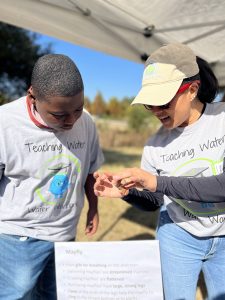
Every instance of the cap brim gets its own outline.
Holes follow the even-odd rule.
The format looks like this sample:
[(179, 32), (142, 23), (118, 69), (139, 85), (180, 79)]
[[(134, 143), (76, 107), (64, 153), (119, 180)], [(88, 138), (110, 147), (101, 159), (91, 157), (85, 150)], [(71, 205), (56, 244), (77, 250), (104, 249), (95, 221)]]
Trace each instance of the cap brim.
[(147, 84), (143, 86), (142, 87), (140, 91), (131, 104), (131, 105), (138, 104), (142, 104), (156, 106), (160, 106), (169, 103), (176, 94), (183, 80), (182, 78), (181, 80), (160, 84)]

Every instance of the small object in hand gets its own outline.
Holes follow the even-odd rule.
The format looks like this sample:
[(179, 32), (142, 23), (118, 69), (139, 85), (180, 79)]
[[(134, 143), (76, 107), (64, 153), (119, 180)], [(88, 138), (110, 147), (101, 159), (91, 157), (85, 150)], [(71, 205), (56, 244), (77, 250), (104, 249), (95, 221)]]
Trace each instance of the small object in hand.
[(124, 185), (127, 183), (123, 183), (122, 185), (122, 181), (118, 181), (120, 182), (117, 182), (116, 187), (120, 190), (122, 197), (126, 196), (129, 192), (129, 190), (125, 188), (124, 189)]
[(121, 185), (125, 186), (126, 185), (130, 183), (130, 180), (127, 178), (125, 178), (121, 180)]

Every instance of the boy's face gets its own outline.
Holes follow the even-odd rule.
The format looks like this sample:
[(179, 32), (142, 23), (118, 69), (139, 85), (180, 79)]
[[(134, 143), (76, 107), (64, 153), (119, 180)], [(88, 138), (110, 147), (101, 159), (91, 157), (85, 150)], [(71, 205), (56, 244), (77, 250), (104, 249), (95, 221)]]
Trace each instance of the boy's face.
[(57, 131), (61, 131), (68, 130), (72, 129), (72, 128), (75, 123), (80, 117), (82, 115), (84, 103), (84, 96), (83, 91), (78, 94), (74, 96), (65, 96), (67, 97), (57, 96), (47, 97), (43, 100), (37, 98), (33, 95), (33, 91), (31, 89), (31, 100), (44, 122), (51, 128)]

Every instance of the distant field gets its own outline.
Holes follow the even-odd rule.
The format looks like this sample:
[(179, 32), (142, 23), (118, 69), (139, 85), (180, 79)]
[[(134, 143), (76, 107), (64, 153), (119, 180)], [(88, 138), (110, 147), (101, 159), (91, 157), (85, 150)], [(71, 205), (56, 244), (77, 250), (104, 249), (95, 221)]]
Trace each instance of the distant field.
[[(100, 119), (96, 119), (96, 123), (98, 130), (100, 138), (100, 142), (103, 148), (107, 149), (114, 148), (112, 149), (125, 148), (129, 147), (136, 148), (134, 147), (142, 148), (146, 142), (149, 137), (155, 132), (158, 127), (158, 123), (150, 123), (139, 131), (136, 131), (129, 128), (127, 121), (123, 120)], [(123, 161), (120, 162), (123, 163)]]
[[(94, 237), (88, 238), (84, 235), (84, 231), (86, 219), (87, 207), (87, 203), (85, 203), (78, 228), (77, 241), (109, 241), (132, 240), (137, 240), (154, 239), (155, 235), (155, 229), (158, 216), (158, 212), (151, 213), (138, 210), (120, 199), (113, 199), (99, 198), (99, 207), (100, 223), (98, 231)], [(105, 149), (104, 152), (106, 161), (101, 170), (119, 171), (125, 167), (130, 167), (139, 166), (142, 152), (142, 148), (127, 147), (125, 148), (121, 148)], [(205, 290), (204, 287), (198, 289), (196, 299), (201, 300), (205, 299)], [(200, 281), (202, 286), (203, 281), (201, 277)], [(204, 296), (203, 298), (201, 290), (203, 291)]]

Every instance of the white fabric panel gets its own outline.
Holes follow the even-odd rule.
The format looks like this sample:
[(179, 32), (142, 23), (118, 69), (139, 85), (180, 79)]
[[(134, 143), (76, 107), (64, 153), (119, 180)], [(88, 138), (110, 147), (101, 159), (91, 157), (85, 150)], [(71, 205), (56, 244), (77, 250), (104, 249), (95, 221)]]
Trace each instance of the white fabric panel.
[[(215, 70), (220, 82), (224, 85), (223, 73), (225, 61), (225, 0), (212, 0), (208, 1), (202, 0), (173, 0), (167, 1), (153, 0), (53, 0), (0, 0), (0, 20), (4, 22), (23, 27), (38, 32), (59, 38), (70, 42), (134, 61), (141, 62), (141, 55), (145, 53), (149, 55), (153, 51), (157, 48), (166, 43), (176, 41), (187, 43), (195, 52), (198, 55), (204, 58), (211, 63), (217, 63)], [(143, 34), (145, 27), (153, 28), (152, 37), (145, 37)], [(223, 67), (219, 67), (221, 62)]]

